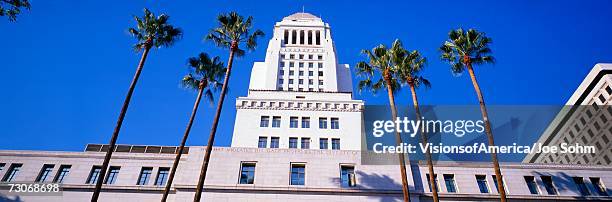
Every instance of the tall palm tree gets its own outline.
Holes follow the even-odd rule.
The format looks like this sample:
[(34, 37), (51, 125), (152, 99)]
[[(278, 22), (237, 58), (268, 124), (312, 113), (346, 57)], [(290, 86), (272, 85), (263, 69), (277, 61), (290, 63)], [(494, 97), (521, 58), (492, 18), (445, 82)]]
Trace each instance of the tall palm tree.
[[(396, 40), (393, 47), (397, 49), (392, 50), (394, 56), (393, 58), (397, 71), (397, 76), (402, 83), (408, 85), (410, 89), (417, 122), (421, 120), (421, 116), (416, 88), (423, 86), (428, 88), (431, 86), (429, 81), (421, 75), (421, 72), (426, 65), (427, 61), (417, 50), (409, 51), (403, 48), (400, 41)], [(430, 184), (434, 184), (430, 186), (433, 200), (435, 202), (439, 201), (437, 187), (434, 183), (436, 182), (434, 169), (430, 151), (426, 149), (425, 156), (428, 168)], [(428, 142), (427, 134), (420, 130), (421, 136), (421, 143), (425, 146)]]
[(24, 9), (29, 10), (31, 6), (28, 0), (0, 0), (0, 16), (7, 16), (9, 21), (13, 22), (17, 20), (17, 15), (21, 13), (21, 9)]
[[(357, 63), (356, 68), (358, 75), (365, 78), (358, 82), (358, 91), (367, 90), (375, 93), (382, 88), (386, 88), (388, 95), (391, 112), (391, 120), (397, 120), (397, 110), (395, 106), (394, 95), (401, 87), (399, 82), (396, 77), (396, 70), (392, 62), (392, 52), (383, 45), (382, 44), (375, 47), (371, 50), (362, 50), (362, 54), (365, 54), (368, 58), (367, 62), (364, 61)], [(399, 152), (398, 155), (402, 180), (403, 201), (407, 202), (410, 201), (409, 189), (408, 185), (406, 169), (405, 157), (403, 153)], [(396, 143), (399, 145), (403, 142), (398, 131), (396, 131), (395, 134)]]
[(134, 18), (137, 23), (136, 28), (130, 28), (128, 31), (138, 40), (134, 47), (136, 51), (143, 51), (141, 58), (131, 83), (123, 104), (113, 133), (109, 144), (109, 148), (104, 159), (100, 173), (92, 196), (91, 201), (97, 201), (101, 190), (102, 185), (118, 136), (134, 90), (139, 77), (142, 71), (146, 59), (151, 48), (152, 47), (168, 47), (174, 44), (177, 40), (181, 38), (182, 34), (181, 30), (168, 23), (169, 16), (164, 14), (156, 16), (146, 8), (144, 10), (144, 16), (140, 17), (135, 16)]
[(235, 56), (239, 57), (245, 55), (245, 50), (239, 46), (242, 44), (249, 50), (254, 50), (257, 45), (256, 39), (264, 35), (264, 33), (260, 30), (252, 31), (253, 27), (252, 23), (253, 19), (250, 15), (247, 19), (235, 12), (231, 12), (226, 14), (220, 14), (217, 18), (219, 23), (219, 27), (212, 29), (205, 39), (213, 41), (217, 46), (229, 49), (229, 56), (225, 76), (217, 106), (206, 149), (199, 179), (196, 189), (194, 200), (196, 202), (200, 202), (203, 187), (206, 176), (216, 132), (222, 108), (228, 85), (233, 62)]
[(213, 97), (212, 90), (217, 90), (220, 86), (220, 80), (223, 76), (225, 70), (223, 62), (220, 61), (219, 57), (210, 58), (206, 53), (201, 53), (196, 57), (192, 57), (188, 59), (188, 64), (191, 69), (192, 67), (192, 72), (182, 78), (182, 83), (185, 88), (197, 89), (198, 93), (196, 100), (193, 107), (191, 115), (179, 147), (172, 167), (169, 176), (161, 201), (166, 202), (174, 177), (188, 137), (199, 106), (200, 101), (203, 95), (211, 104), (213, 101)]
[[(486, 36), (485, 33), (472, 29), (465, 31), (460, 28), (455, 30), (451, 30), (448, 34), (449, 38), (440, 48), (442, 60), (448, 62), (451, 66), (451, 70), (455, 75), (459, 75), (466, 69), (467, 69), (478, 98), (481, 112), (485, 126), (485, 132), (487, 136), (489, 145), (494, 146), (494, 140), (483, 96), (474, 72), (473, 65), (493, 64), (495, 60), (489, 47), (489, 45), (492, 41), (492, 39)], [(502, 202), (506, 202), (506, 193), (503, 184), (502, 177), (496, 152), (492, 152), (491, 157), (496, 177), (498, 190)]]

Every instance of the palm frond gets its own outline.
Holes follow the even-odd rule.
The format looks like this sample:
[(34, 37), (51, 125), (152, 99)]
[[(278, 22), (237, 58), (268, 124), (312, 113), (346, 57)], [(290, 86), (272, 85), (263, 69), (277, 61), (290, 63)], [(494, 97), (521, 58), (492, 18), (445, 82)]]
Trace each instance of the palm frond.
[(149, 10), (145, 8), (143, 11), (144, 15), (140, 17), (134, 15), (134, 19), (136, 22), (136, 27), (127, 29), (128, 31), (133, 37), (137, 39), (137, 42), (134, 46), (135, 50), (139, 51), (146, 46), (161, 48), (162, 47), (167, 47), (171, 46), (182, 37), (182, 33), (181, 29), (174, 26), (168, 23), (169, 16), (165, 14), (162, 14), (156, 17), (154, 13)]

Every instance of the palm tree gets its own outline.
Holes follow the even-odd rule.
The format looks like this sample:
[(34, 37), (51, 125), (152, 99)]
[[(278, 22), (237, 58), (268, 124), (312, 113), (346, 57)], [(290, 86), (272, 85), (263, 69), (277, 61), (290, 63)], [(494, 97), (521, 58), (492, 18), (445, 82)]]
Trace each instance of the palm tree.
[(128, 31), (138, 40), (134, 47), (136, 51), (143, 51), (141, 58), (133, 78), (123, 104), (113, 133), (109, 144), (109, 148), (107, 152), (92, 196), (91, 201), (97, 201), (101, 190), (102, 185), (118, 136), (134, 90), (139, 77), (144, 66), (145, 61), (151, 47), (168, 47), (174, 44), (182, 35), (182, 31), (179, 29), (168, 23), (169, 16), (164, 14), (156, 16), (146, 8), (144, 10), (144, 16), (140, 17), (134, 17), (137, 24), (137, 28), (130, 28)]
[(220, 80), (223, 76), (225, 70), (223, 62), (220, 61), (219, 57), (210, 58), (206, 53), (200, 53), (198, 57), (192, 57), (188, 59), (188, 64), (193, 70), (181, 80), (184, 87), (198, 90), (198, 94), (192, 110), (191, 115), (179, 147), (172, 167), (169, 176), (161, 201), (164, 202), (166, 201), (182, 154), (196, 114), (197, 112), (200, 101), (203, 95), (211, 104), (213, 101), (213, 97), (212, 90), (217, 90), (220, 86)]
[[(417, 50), (408, 51), (403, 48), (400, 41), (397, 40), (393, 43), (398, 45), (394, 46), (393, 55), (394, 64), (396, 65), (397, 75), (401, 82), (408, 85), (410, 89), (414, 108), (416, 116), (416, 120), (420, 122), (422, 117), (420, 111), (418, 99), (416, 92), (416, 88), (423, 86), (428, 88), (431, 86), (429, 81), (422, 76), (421, 77), (421, 72), (426, 65), (427, 61)], [(431, 184), (435, 183), (435, 174), (430, 151), (426, 149), (425, 154), (428, 167), (429, 177)], [(439, 202), (437, 185), (430, 186), (432, 194), (433, 201)], [(420, 130), (421, 136), (421, 142), (425, 146), (428, 142), (427, 134)]]
[(31, 6), (28, 0), (0, 0), (0, 16), (7, 16), (9, 20), (9, 21), (13, 22), (16, 21), (17, 15), (21, 13), (21, 9), (23, 8), (24, 9), (29, 10)]
[[(371, 50), (362, 50), (362, 54), (365, 54), (368, 58), (368, 62), (363, 61), (356, 64), (357, 75), (365, 78), (358, 82), (358, 91), (367, 90), (377, 94), (377, 91), (384, 87), (386, 88), (388, 95), (391, 112), (392, 120), (397, 120), (397, 111), (395, 104), (394, 93), (400, 89), (400, 85), (396, 77), (396, 70), (392, 62), (392, 51), (388, 49), (382, 44), (375, 47)], [(403, 201), (407, 202), (410, 201), (409, 190), (408, 186), (405, 159), (404, 153), (399, 152), (398, 155), (402, 180)], [(399, 145), (403, 142), (398, 131), (396, 131), (395, 134), (396, 143)]]
[(240, 48), (241, 43), (249, 50), (254, 50), (257, 45), (256, 39), (264, 35), (264, 33), (260, 30), (256, 30), (251, 33), (253, 19), (250, 15), (247, 19), (235, 12), (231, 12), (226, 14), (220, 14), (217, 18), (219, 23), (219, 27), (212, 29), (205, 39), (213, 41), (217, 46), (229, 49), (229, 56), (225, 76), (217, 106), (215, 115), (211, 129), (203, 161), (201, 171), (194, 198), (194, 202), (199, 202), (201, 197), (203, 186), (206, 176), (216, 132), (222, 108), (228, 85), (233, 62), (235, 56), (239, 57), (245, 55), (245, 50)]
[[(459, 75), (466, 69), (467, 69), (478, 98), (481, 112), (485, 126), (485, 132), (487, 136), (489, 145), (494, 146), (494, 140), (483, 96), (475, 75), (473, 68), (473, 65), (493, 64), (495, 60), (491, 54), (492, 52), (488, 45), (492, 42), (492, 39), (486, 36), (485, 33), (472, 29), (465, 31), (460, 28), (456, 30), (452, 30), (448, 33), (449, 38), (440, 48), (442, 60), (448, 62), (451, 66), (451, 70), (455, 75)], [(491, 157), (494, 168), (498, 190), (502, 202), (506, 202), (506, 193), (503, 184), (502, 177), (496, 152), (492, 152)]]

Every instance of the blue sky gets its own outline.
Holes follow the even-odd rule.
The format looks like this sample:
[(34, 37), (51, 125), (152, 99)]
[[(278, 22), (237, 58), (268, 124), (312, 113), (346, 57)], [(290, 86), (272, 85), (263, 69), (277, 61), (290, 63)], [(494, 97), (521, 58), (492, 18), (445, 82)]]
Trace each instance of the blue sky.
[[(179, 87), (179, 81), (187, 71), (185, 63), (187, 58), (202, 52), (227, 58), (227, 51), (216, 48), (212, 43), (202, 41), (204, 34), (216, 25), (215, 18), (218, 13), (234, 11), (255, 17), (255, 26), (268, 34), (259, 41), (259, 49), (235, 61), (230, 88), (221, 119), (216, 145), (226, 146), (230, 144), (234, 124), (236, 96), (246, 96), (251, 66), (254, 61), (263, 61), (274, 23), (295, 12), (305, 10), (319, 16), (331, 25), (340, 63), (354, 64), (365, 58), (358, 51), (381, 43), (390, 44), (394, 38), (401, 38), (407, 48), (420, 50), (430, 61), (424, 75), (434, 84), (431, 89), (419, 91), (422, 104), (477, 104), (468, 76), (454, 77), (448, 66), (440, 61), (437, 49), (447, 36), (448, 30), (459, 27), (476, 28), (487, 33), (494, 41), (492, 48), (497, 59), (497, 65), (478, 67), (476, 72), (488, 104), (564, 104), (594, 64), (601, 62), (612, 62), (612, 14), (610, 1), (445, 1), (336, 1), (153, 1), (136, 0), (113, 4), (106, 1), (48, 1), (32, 0), (32, 9), (19, 16), (17, 23), (11, 23), (5, 18), (0, 18), (0, 91), (3, 95), (0, 101), (0, 149), (57, 150), (81, 151), (86, 143), (107, 143), (113, 129), (122, 102), (140, 55), (131, 50), (135, 40), (128, 35), (126, 29), (134, 25), (132, 15), (141, 15), (142, 8), (146, 7), (157, 13), (163, 12), (171, 16), (171, 22), (184, 30), (184, 38), (171, 48), (152, 50), (136, 90), (119, 138), (119, 144), (176, 145), (182, 136), (196, 93)], [(215, 108), (205, 103), (197, 116), (188, 144), (203, 145), (207, 139)], [(357, 99), (363, 99), (369, 104), (387, 104), (386, 97), (354, 93)], [(408, 93), (404, 91), (397, 96), (400, 104), (408, 104)]]

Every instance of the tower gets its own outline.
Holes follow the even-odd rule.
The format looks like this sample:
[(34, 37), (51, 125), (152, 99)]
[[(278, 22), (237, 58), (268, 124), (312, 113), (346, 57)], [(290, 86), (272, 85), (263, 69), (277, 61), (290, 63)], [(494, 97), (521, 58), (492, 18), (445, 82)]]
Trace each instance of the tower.
[(251, 73), (248, 96), (237, 98), (236, 105), (237, 112), (232, 140), (232, 147), (284, 148), (307, 149), (327, 149), (360, 150), (362, 131), (362, 113), (363, 101), (352, 99), (352, 86), (351, 75), (348, 64), (338, 64), (335, 47), (331, 35), (330, 26), (318, 17), (308, 13), (301, 12), (293, 14), (284, 18), (275, 24), (273, 37), (269, 42), (264, 62), (255, 62)]

